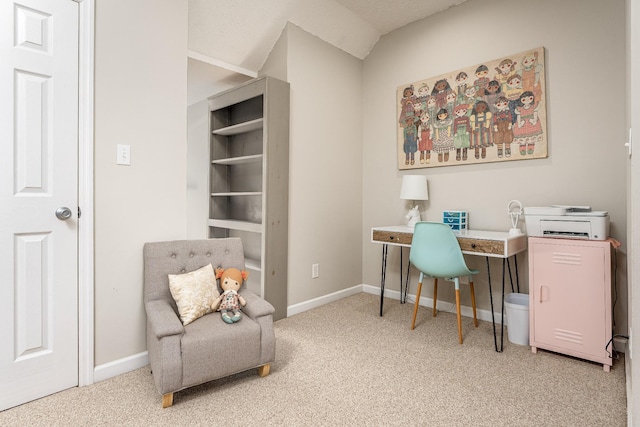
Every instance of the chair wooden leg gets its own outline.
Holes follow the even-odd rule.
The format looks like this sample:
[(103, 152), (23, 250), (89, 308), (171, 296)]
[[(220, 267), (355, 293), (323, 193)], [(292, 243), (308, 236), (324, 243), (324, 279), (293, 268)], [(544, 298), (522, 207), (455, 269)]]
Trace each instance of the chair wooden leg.
[(270, 374), (270, 364), (265, 364), (265, 365), (258, 367), (258, 374), (260, 377), (264, 377)]
[(471, 300), (473, 313), (474, 323), (475, 327), (478, 327), (478, 322), (476, 312), (476, 302), (475, 298), (474, 285), (472, 281), (470, 281), (470, 286)]
[(415, 322), (416, 320), (419, 303), (422, 285), (422, 282), (419, 282), (417, 291), (416, 295), (416, 299), (414, 309), (411, 327), (412, 331), (415, 327)]
[(162, 398), (162, 407), (165, 408), (172, 406), (173, 402), (173, 393), (166, 393), (168, 394), (164, 394)]
[(433, 299), (433, 317), (436, 317), (437, 313), (437, 307), (436, 309), (437, 301), (437, 287), (438, 279), (436, 278), (434, 278), (434, 282)]
[(459, 343), (461, 344), (463, 343), (462, 332), (461, 316), (460, 297), (460, 291), (461, 290), (457, 289), (455, 290), (456, 298), (457, 315), (458, 329)]

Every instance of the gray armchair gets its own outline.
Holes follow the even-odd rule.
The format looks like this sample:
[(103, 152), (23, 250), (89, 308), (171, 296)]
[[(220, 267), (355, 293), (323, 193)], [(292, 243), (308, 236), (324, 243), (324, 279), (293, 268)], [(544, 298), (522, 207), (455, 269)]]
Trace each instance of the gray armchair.
[(275, 336), (273, 326), (273, 306), (244, 287), (239, 291), (247, 303), (243, 310), (243, 320), (231, 325), (224, 323), (219, 313), (210, 313), (184, 326), (179, 318), (177, 306), (170, 292), (168, 275), (193, 271), (210, 263), (215, 267), (244, 269), (244, 259), (242, 241), (238, 238), (192, 240), (146, 243), (143, 250), (144, 258), (144, 301), (147, 318), (147, 348), (154, 380), (159, 393), (163, 395), (162, 406), (166, 408), (173, 404), (173, 393), (186, 388), (257, 367), (259, 376), (269, 375), (270, 364), (275, 358)]

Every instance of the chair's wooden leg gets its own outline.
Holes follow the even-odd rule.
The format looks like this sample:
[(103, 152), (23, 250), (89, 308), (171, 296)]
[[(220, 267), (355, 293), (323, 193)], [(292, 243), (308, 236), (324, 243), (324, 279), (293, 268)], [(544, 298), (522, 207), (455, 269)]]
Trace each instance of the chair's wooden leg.
[(456, 288), (455, 292), (456, 296), (457, 317), (458, 325), (458, 329), (459, 343), (463, 345), (461, 318), (460, 296), (460, 290)]
[(437, 301), (437, 287), (438, 279), (436, 278), (434, 278), (434, 282), (433, 301), (433, 317), (436, 317), (437, 313), (437, 307), (436, 309)]
[(415, 322), (416, 320), (419, 303), (422, 285), (422, 281), (420, 282), (419, 282), (417, 291), (416, 295), (416, 299), (414, 308), (412, 322), (411, 327), (412, 331), (415, 327)]
[(258, 368), (258, 374), (260, 377), (264, 377), (270, 374), (270, 364), (266, 364), (259, 367)]
[(164, 394), (162, 398), (162, 407), (165, 408), (172, 406), (173, 402), (173, 393), (166, 393), (168, 394)]
[(476, 312), (476, 302), (475, 298), (474, 285), (472, 281), (470, 281), (470, 286), (471, 300), (473, 313), (474, 323), (475, 327), (478, 327), (478, 322)]

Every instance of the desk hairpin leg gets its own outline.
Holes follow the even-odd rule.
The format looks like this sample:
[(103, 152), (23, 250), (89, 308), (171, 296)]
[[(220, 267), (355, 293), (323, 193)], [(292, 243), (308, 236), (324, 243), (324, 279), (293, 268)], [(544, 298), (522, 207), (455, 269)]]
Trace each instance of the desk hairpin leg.
[(400, 247), (400, 266), (399, 270), (400, 276), (400, 302), (402, 305), (403, 301), (403, 280), (402, 276), (403, 264), (403, 249), (404, 248)]
[(517, 254), (515, 254), (514, 257), (514, 263), (515, 267), (516, 279), (517, 284), (518, 292), (520, 292), (519, 283), (518, 265), (517, 260)]
[[(504, 342), (504, 320), (505, 316), (504, 312), (504, 308), (505, 280), (505, 264), (508, 264), (508, 258), (502, 258), (502, 277), (501, 300), (502, 298), (501, 305), (501, 313), (500, 336), (500, 348), (499, 352), (503, 352)], [(511, 283), (512, 288), (514, 283)]]
[(406, 278), (403, 291), (403, 279), (402, 275), (403, 261), (403, 249), (405, 248), (400, 247), (400, 303), (402, 304), (406, 303), (408, 284), (409, 286), (410, 259), (407, 264)]
[(386, 265), (388, 249), (388, 245), (383, 243), (382, 256), (382, 269), (381, 273), (380, 298), (380, 316), (383, 317), (383, 311), (384, 293), (386, 273)]
[[(517, 292), (520, 293), (519, 280), (518, 270), (517, 255), (513, 255), (514, 259), (514, 261), (516, 280)], [(511, 286), (512, 292), (515, 292), (513, 286), (513, 279), (511, 275), (511, 270), (510, 263), (508, 263), (510, 280), (511, 282)]]
[[(406, 303), (407, 299), (407, 294), (409, 285), (409, 281), (410, 267), (411, 263), (409, 259), (407, 265), (406, 277), (405, 281), (404, 294), (402, 295), (401, 293), (401, 303)], [(402, 277), (401, 275), (401, 279), (402, 281)], [(402, 288), (401, 291), (402, 293)]]
[[(380, 300), (380, 316), (383, 316), (383, 310), (384, 294), (386, 278), (386, 267), (388, 251), (388, 245), (383, 243), (382, 258), (382, 265), (381, 278), (380, 293), (381, 291)], [(400, 303), (402, 304), (406, 303), (408, 288), (409, 284), (410, 262), (408, 262), (407, 267), (406, 276), (403, 290), (403, 279), (402, 275), (403, 263), (403, 252), (401, 247), (400, 249)]]
[[(511, 292), (514, 293), (515, 291), (513, 281), (511, 268), (507, 258), (507, 265), (509, 276), (511, 287)], [(519, 285), (518, 288), (519, 290)]]
[[(509, 258), (503, 258), (502, 269), (501, 305), (500, 343), (500, 347), (498, 348), (496, 328), (493, 299), (491, 288), (491, 278), (489, 262), (489, 257), (486, 257), (486, 261), (488, 277), (489, 290), (491, 306), (492, 320), (493, 325), (494, 345), (496, 352), (502, 352), (504, 345), (504, 307), (505, 291), (506, 269), (508, 269), (509, 276), (512, 292), (514, 291), (513, 280)], [(514, 255), (516, 282), (517, 288), (519, 292), (519, 280), (517, 262)]]
[(485, 257), (486, 261), (488, 279), (489, 291), (491, 310), (492, 321), (493, 327), (494, 347), (497, 352), (501, 352), (503, 349), (498, 350), (496, 330), (495, 315), (494, 307), (492, 290), (491, 283), (491, 275), (490, 270), (489, 257)]

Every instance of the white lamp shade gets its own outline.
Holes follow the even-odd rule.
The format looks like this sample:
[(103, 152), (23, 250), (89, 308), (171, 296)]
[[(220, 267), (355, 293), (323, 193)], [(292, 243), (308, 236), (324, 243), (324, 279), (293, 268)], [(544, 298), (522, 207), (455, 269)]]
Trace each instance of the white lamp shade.
[(401, 190), (400, 195), (400, 199), (411, 200), (428, 200), (428, 195), (427, 180), (425, 176), (421, 175), (404, 175), (403, 177)]

